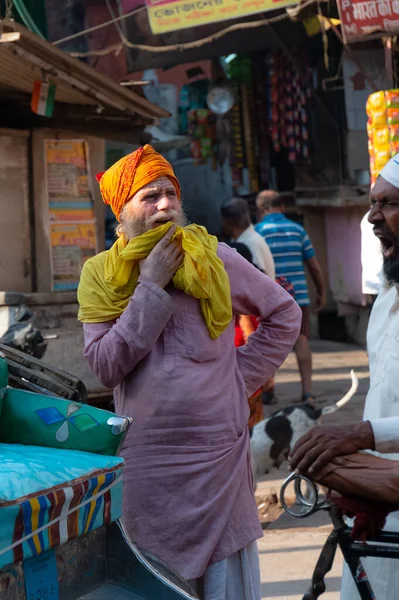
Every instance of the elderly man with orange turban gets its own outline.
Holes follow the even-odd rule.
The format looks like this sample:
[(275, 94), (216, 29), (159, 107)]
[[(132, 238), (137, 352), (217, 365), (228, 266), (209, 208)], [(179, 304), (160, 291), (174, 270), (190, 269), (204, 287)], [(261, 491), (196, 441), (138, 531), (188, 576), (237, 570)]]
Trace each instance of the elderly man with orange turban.
[[(85, 263), (78, 292), (79, 318), (84, 324), (85, 356), (94, 372), (104, 385), (114, 389), (116, 411), (134, 419), (122, 452), (125, 459), (124, 524), (133, 540), (158, 556), (190, 582), (201, 598), (208, 600), (261, 600), (260, 575), (256, 541), (262, 534), (252, 490), (252, 475), (250, 470), (247, 398), (280, 366), (296, 341), (300, 326), (300, 312), (292, 298), (279, 286), (227, 246), (221, 244), (202, 227), (186, 224), (180, 201), (180, 186), (170, 164), (148, 145), (121, 160), (98, 177), (104, 202), (110, 205), (120, 223), (117, 240), (111, 249), (96, 256)], [(234, 323), (236, 314), (257, 315), (260, 325), (244, 347), (234, 349)]]

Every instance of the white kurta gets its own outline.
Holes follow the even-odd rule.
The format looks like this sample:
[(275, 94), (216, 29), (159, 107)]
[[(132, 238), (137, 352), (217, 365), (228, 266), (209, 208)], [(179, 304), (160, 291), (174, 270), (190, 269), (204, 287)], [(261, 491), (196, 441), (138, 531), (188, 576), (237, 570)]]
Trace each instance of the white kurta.
[[(370, 421), (373, 428), (377, 454), (389, 459), (399, 460), (399, 297), (397, 287), (384, 284), (372, 310), (367, 337), (370, 367), (370, 388), (367, 396), (364, 414), (364, 419)], [(374, 592), (378, 600), (392, 600), (399, 589), (399, 564), (397, 560), (378, 558), (364, 558), (362, 560)], [(341, 600), (361, 600), (348, 568), (345, 564), (342, 583)], [(399, 531), (399, 511), (388, 516), (385, 529), (393, 531)]]
[(369, 211), (363, 218), (361, 222), (361, 252), (362, 274), (362, 293), (368, 295), (376, 295), (380, 292), (381, 283), (379, 275), (382, 270), (383, 264), (383, 259), (380, 240), (374, 234), (372, 224), (368, 222)]

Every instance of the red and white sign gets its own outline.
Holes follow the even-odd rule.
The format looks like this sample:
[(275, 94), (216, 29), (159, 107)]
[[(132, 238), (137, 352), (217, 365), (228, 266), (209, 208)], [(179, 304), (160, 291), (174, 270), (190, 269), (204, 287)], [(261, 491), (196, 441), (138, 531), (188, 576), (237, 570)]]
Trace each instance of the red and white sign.
[(353, 42), (370, 35), (380, 33), (391, 34), (395, 34), (399, 33), (399, 0), (339, 0), (339, 4), (343, 36), (346, 43)]

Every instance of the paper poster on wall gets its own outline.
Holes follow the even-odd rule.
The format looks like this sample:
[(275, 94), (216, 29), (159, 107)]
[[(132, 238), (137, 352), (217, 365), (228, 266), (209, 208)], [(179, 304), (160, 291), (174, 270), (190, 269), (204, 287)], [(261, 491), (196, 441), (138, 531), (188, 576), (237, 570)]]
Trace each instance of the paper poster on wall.
[[(93, 197), (90, 188), (88, 160), (88, 144), (82, 140), (45, 140), (45, 159), (47, 174), (47, 189), (50, 218), (51, 222), (64, 221), (63, 213), (71, 211), (77, 216), (74, 220), (81, 220), (94, 219)], [(81, 212), (83, 218), (78, 218)]]
[(50, 225), (50, 233), (52, 256), (53, 291), (58, 291), (75, 290), (78, 286), (81, 270), (84, 263), (87, 259), (95, 255), (96, 251), (96, 239), (95, 222), (82, 224), (80, 223), (54, 223)]
[(52, 291), (71, 290), (77, 289), (81, 270), (85, 260), (96, 253), (97, 242), (96, 237), (96, 225), (88, 155), (88, 144), (83, 140), (45, 140), (46, 189), (47, 193), (50, 234), (50, 244), (52, 263)]

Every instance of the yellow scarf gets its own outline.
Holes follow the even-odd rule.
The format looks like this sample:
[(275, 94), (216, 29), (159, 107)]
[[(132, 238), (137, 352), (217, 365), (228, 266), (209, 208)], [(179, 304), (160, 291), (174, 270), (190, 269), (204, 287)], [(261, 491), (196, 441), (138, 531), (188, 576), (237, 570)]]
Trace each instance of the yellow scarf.
[[(83, 267), (78, 292), (79, 309), (78, 319), (85, 323), (100, 323), (118, 318), (126, 308), (137, 284), (139, 273), (139, 260), (146, 258), (154, 247), (171, 227), (173, 223), (168, 223), (130, 240), (127, 244), (123, 237), (119, 238), (109, 251), (103, 252), (88, 260)], [(173, 283), (176, 288), (200, 300), (201, 309), (211, 337), (218, 338), (232, 320), (232, 310), (229, 278), (222, 262), (217, 255), (217, 238), (208, 234), (205, 228), (195, 225), (190, 225), (184, 228), (178, 227), (172, 239), (180, 239), (184, 255), (183, 262), (173, 277)]]

